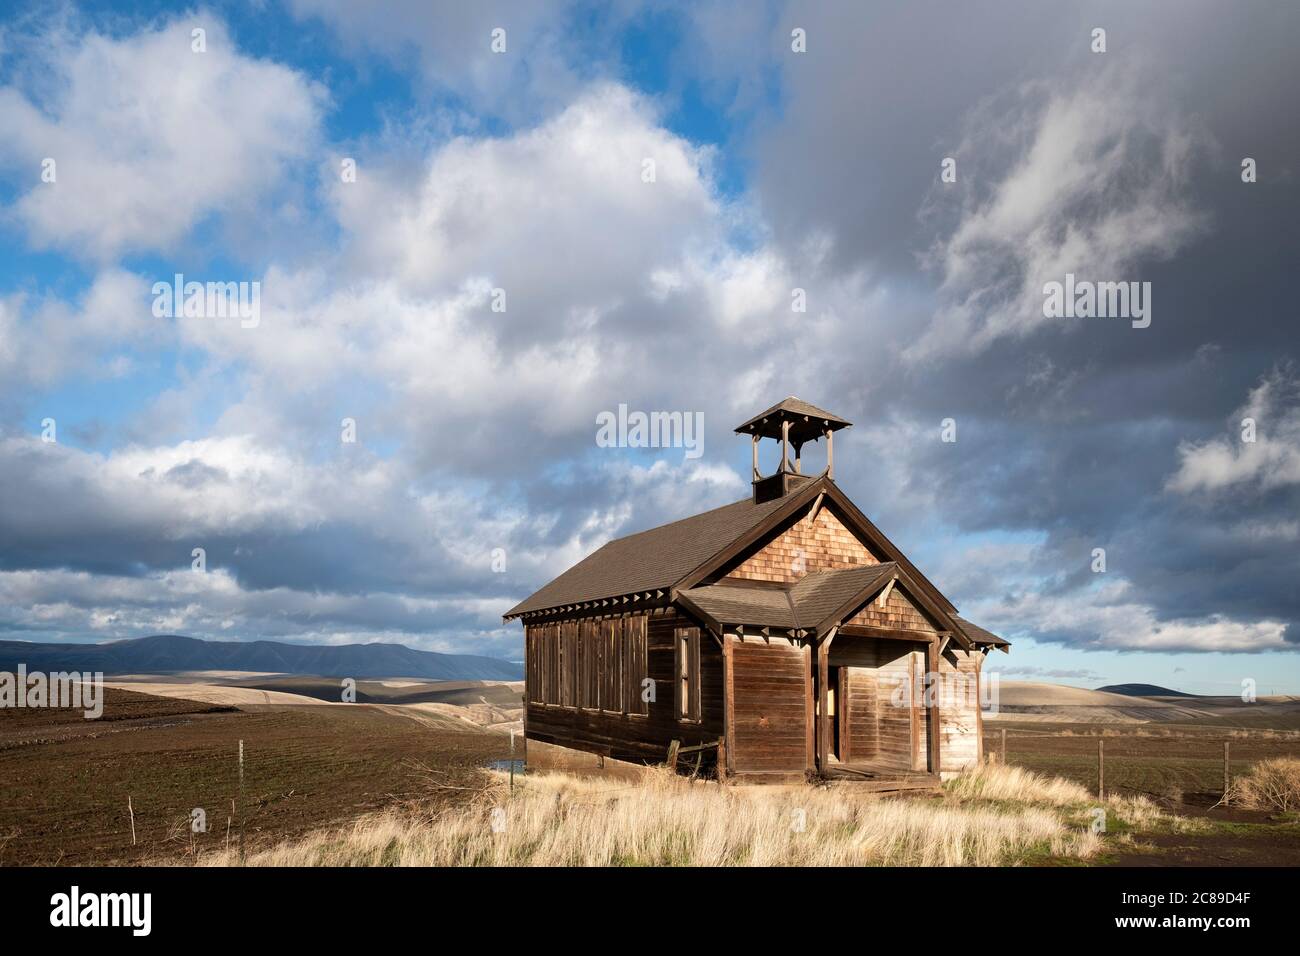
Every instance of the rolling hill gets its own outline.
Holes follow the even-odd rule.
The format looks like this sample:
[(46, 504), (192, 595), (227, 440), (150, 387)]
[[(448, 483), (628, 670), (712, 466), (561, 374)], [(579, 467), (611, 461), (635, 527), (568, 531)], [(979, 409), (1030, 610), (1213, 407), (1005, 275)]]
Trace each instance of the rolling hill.
[(398, 644), (379, 643), (327, 646), (290, 644), (271, 641), (231, 642), (208, 641), (176, 635), (160, 635), (101, 644), (61, 644), (0, 641), (0, 670), (14, 670), (21, 662), (30, 671), (77, 671), (110, 674), (161, 673), (192, 671), (242, 671), (360, 678), (407, 677), (431, 680), (518, 680), (524, 677), (521, 664), (483, 656), (446, 654), (417, 650)]
[(1193, 698), (1198, 695), (1177, 691), (1156, 685), (1140, 683), (1127, 683), (1123, 684), (1107, 685), (1096, 689), (1099, 691), (1124, 696), (1145, 697), (1174, 697)]

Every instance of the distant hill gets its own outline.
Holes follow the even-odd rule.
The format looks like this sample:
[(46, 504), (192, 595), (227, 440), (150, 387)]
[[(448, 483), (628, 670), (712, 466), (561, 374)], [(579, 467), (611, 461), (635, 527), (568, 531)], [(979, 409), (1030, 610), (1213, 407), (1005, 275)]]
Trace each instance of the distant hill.
[(98, 671), (107, 674), (161, 673), (187, 671), (230, 670), (361, 678), (406, 677), (436, 680), (522, 680), (524, 668), (518, 663), (483, 656), (443, 654), (412, 649), (400, 644), (377, 643), (322, 646), (290, 644), (272, 641), (224, 642), (202, 640), (176, 635), (161, 635), (101, 644), (61, 644), (0, 641), (0, 670), (14, 671), (20, 662), (32, 671)]
[(1097, 688), (1098, 691), (1133, 697), (1174, 697), (1193, 698), (1198, 695), (1181, 692), (1155, 685), (1139, 683), (1127, 683), (1123, 684), (1109, 685)]

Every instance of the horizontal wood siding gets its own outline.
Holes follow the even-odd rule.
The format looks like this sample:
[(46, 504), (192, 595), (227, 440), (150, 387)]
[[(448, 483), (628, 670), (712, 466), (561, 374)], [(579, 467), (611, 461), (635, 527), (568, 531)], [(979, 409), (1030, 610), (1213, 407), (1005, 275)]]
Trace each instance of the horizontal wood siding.
[(982, 754), (982, 720), (979, 710), (978, 687), (981, 659), (981, 654), (950, 650), (940, 658), (940, 761), (943, 772), (959, 771), (978, 765)]
[(731, 645), (733, 711), (729, 754), (733, 771), (737, 773), (780, 772), (802, 772), (809, 768), (811, 669), (810, 649), (781, 638), (748, 638), (742, 641), (729, 634)]
[[(723, 736), (722, 661), (719, 645), (705, 630), (700, 633), (700, 721), (678, 721), (675, 715), (675, 674), (674, 629), (680, 626), (694, 626), (698, 623), (671, 609), (654, 615), (628, 615), (629, 624), (622, 627), (625, 660), (631, 655), (644, 654), (647, 676), (653, 683), (654, 701), (641, 701), (640, 682), (631, 668), (615, 677), (605, 661), (615, 643), (610, 636), (616, 629), (612, 617), (578, 623), (580, 655), (590, 650), (591, 658), (580, 656), (580, 671), (584, 676), (583, 686), (595, 687), (601, 695), (600, 709), (538, 704), (528, 695), (526, 723), (527, 738), (633, 762), (663, 763), (671, 740), (678, 739), (685, 746), (714, 741)], [(619, 700), (622, 708), (633, 713), (614, 713), (605, 699), (605, 692)], [(710, 751), (703, 762), (710, 763), (714, 756)]]

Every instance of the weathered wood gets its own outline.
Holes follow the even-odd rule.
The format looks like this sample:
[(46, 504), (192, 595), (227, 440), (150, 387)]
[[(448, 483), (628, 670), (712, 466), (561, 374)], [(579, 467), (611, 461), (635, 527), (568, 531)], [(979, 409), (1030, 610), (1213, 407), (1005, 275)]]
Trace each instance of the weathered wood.
[(927, 642), (935, 636), (933, 631), (858, 625), (845, 623), (839, 629), (840, 633), (846, 637), (907, 641), (916, 642)]
[(1105, 797), (1104, 764), (1104, 739), (1098, 738), (1098, 750), (1097, 754), (1098, 760), (1097, 774), (1098, 778), (1098, 798), (1104, 801)]
[(679, 746), (677, 749), (677, 755), (696, 753), (718, 748), (722, 743), (721, 737), (720, 739), (700, 744), (688, 746)]
[(937, 774), (941, 773), (941, 712), (939, 704), (939, 689), (936, 685), (939, 677), (937, 641), (927, 645), (926, 705), (928, 713), (927, 722), (929, 733), (930, 772)]
[(681, 744), (680, 740), (674, 739), (669, 744), (666, 762), (667, 767), (671, 771), (675, 771)]
[(817, 719), (817, 754), (816, 767), (824, 773), (828, 767), (829, 741), (828, 691), (829, 657), (829, 642), (824, 639), (817, 645), (817, 675), (816, 684), (818, 700)]
[(877, 559), (861, 540), (846, 527), (833, 509), (826, 506), (827, 498), (824, 491), (813, 502), (805, 520), (795, 520), (783, 531), (754, 550), (724, 576), (722, 580), (741, 581), (764, 581), (789, 584), (806, 574), (822, 570), (834, 570), (878, 563)]
[[(727, 753), (731, 768), (736, 773), (765, 770), (803, 773), (807, 767), (807, 746), (809, 727), (807, 712), (808, 689), (804, 675), (808, 658), (803, 646), (782, 638), (741, 641), (733, 637), (729, 641), (733, 693), (727, 738)], [(764, 686), (762, 691), (746, 691), (746, 686)]]
[(816, 739), (814, 663), (815, 659), (811, 643), (805, 643), (803, 647), (804, 704), (806, 729), (805, 736), (805, 769), (814, 769), (816, 765)]
[[(673, 635), (677, 626), (695, 626), (695, 622), (674, 609), (658, 614), (645, 616), (646, 660), (645, 675), (652, 683), (656, 699), (643, 703), (632, 688), (641, 686), (638, 675), (630, 672), (618, 685), (621, 699), (631, 712), (616, 712), (601, 705), (604, 701), (586, 701), (586, 706), (564, 707), (527, 701), (524, 717), (529, 739), (635, 763), (660, 764), (670, 741), (675, 738), (690, 746), (724, 736), (723, 652), (712, 641), (700, 642), (700, 718), (698, 722), (677, 721), (674, 711), (674, 668)], [(602, 663), (608, 636), (597, 620), (588, 628), (593, 669), (581, 676), (591, 679), (593, 689), (609, 686), (608, 678), (593, 666)], [(639, 623), (632, 622), (633, 654), (639, 651)], [(584, 684), (579, 684), (580, 700)], [(528, 625), (530, 633), (538, 626)]]

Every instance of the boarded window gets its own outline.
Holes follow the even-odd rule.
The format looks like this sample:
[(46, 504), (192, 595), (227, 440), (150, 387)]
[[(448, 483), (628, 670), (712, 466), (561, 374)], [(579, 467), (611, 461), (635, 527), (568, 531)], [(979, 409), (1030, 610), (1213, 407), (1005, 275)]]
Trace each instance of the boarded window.
[(648, 715), (649, 706), (643, 695), (647, 673), (647, 618), (640, 615), (634, 617), (575, 621), (527, 627), (525, 631), (525, 666), (528, 701), (616, 713)]
[(527, 626), (525, 630), (525, 638), (526, 682), (529, 702), (540, 703), (542, 699), (542, 684), (540, 672), (540, 645), (539, 628), (535, 626)]
[(647, 674), (647, 619), (644, 615), (624, 619), (624, 669), (626, 688), (626, 713), (634, 715), (648, 716), (649, 704), (644, 698), (645, 691), (644, 684)]
[(676, 711), (679, 720), (699, 720), (701, 714), (700, 697), (700, 628), (688, 627), (675, 629)]
[(543, 628), (544, 651), (543, 655), (545, 674), (544, 673), (545, 702), (549, 704), (559, 703), (560, 662), (559, 657), (559, 625), (548, 625)]
[(597, 621), (588, 619), (578, 622), (578, 637), (580, 664), (580, 689), (578, 706), (585, 709), (599, 709), (598, 672), (598, 653), (599, 627)]
[(624, 697), (622, 660), (623, 628), (623, 619), (608, 619), (601, 622), (602, 645), (603, 649), (601, 691), (601, 709), (608, 712), (622, 713)]
[(568, 707), (577, 707), (579, 674), (578, 622), (564, 622), (560, 627), (559, 641), (560, 673), (559, 703)]

